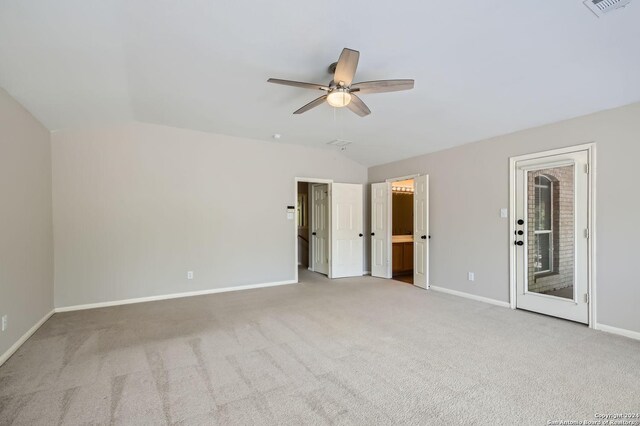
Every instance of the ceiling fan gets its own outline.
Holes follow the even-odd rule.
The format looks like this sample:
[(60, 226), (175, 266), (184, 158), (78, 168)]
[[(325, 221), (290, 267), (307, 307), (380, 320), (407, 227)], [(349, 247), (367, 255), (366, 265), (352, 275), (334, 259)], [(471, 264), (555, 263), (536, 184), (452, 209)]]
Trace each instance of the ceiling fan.
[(353, 83), (353, 79), (357, 68), (360, 53), (355, 50), (344, 48), (337, 62), (330, 65), (328, 69), (329, 73), (334, 75), (329, 85), (325, 85), (287, 80), (270, 78), (266, 81), (272, 83), (322, 91), (326, 93), (297, 110), (292, 114), (301, 114), (325, 102), (336, 108), (345, 107), (362, 117), (372, 113), (366, 105), (356, 94), (381, 93), (414, 89), (414, 79), (381, 80)]

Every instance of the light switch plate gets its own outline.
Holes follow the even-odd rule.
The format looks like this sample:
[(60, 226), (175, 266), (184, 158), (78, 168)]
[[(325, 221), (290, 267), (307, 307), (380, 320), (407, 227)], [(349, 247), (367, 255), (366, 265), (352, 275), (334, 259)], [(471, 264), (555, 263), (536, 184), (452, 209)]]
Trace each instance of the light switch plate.
[(503, 218), (508, 218), (508, 209), (506, 208), (502, 208), (500, 211), (500, 217)]

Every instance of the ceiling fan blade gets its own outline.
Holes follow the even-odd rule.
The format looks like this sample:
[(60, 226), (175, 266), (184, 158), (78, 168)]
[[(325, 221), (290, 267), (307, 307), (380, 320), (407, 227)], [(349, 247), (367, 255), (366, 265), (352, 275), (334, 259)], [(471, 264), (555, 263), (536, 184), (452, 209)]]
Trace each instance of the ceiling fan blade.
[(384, 80), (372, 81), (356, 83), (351, 86), (351, 92), (366, 93), (380, 93), (414, 89), (414, 79), (397, 79), (395, 80)]
[(343, 81), (345, 87), (351, 85), (357, 68), (360, 53), (355, 50), (344, 48), (337, 63), (334, 75), (334, 82), (338, 84)]
[(316, 107), (325, 102), (327, 95), (324, 95), (310, 102), (294, 112), (293, 114), (301, 114), (315, 107)]
[(270, 78), (266, 82), (272, 83), (302, 88), (316, 90), (321, 90), (328, 91), (331, 89), (327, 86), (313, 83), (300, 82), (288, 80)]
[(361, 117), (363, 117), (370, 114), (371, 112), (367, 106), (359, 97), (352, 93), (351, 94), (351, 102), (347, 106), (351, 111), (355, 113)]

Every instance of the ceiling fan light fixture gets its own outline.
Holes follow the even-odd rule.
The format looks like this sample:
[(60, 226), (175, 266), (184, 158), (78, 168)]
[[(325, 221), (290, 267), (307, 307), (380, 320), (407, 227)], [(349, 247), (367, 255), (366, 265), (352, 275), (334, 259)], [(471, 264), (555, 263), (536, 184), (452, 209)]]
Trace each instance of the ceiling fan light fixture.
[(332, 106), (338, 108), (344, 107), (348, 105), (351, 101), (352, 97), (349, 92), (343, 89), (336, 89), (327, 95), (327, 102)]

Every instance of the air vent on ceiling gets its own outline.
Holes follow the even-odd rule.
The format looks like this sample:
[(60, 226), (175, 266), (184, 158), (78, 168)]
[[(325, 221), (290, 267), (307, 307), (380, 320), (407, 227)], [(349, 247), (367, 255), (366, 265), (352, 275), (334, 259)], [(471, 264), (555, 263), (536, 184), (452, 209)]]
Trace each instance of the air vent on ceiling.
[(344, 147), (351, 144), (353, 142), (346, 140), (340, 139), (336, 139), (326, 143), (329, 145), (340, 147)]
[(601, 16), (616, 9), (624, 7), (629, 4), (632, 0), (585, 0), (584, 3), (597, 17)]

